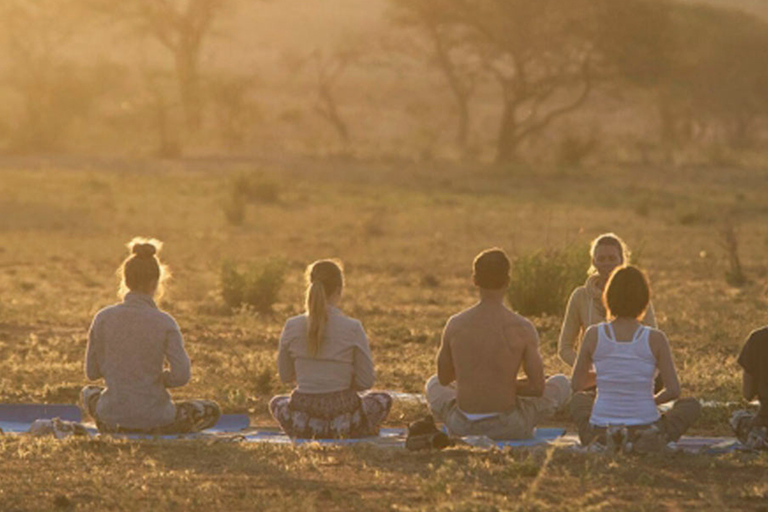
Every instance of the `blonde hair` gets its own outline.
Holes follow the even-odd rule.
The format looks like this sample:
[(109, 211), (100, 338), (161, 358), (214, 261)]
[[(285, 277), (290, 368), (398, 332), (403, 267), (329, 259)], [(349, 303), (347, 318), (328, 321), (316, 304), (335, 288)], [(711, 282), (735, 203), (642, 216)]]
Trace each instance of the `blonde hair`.
[(307, 285), (306, 300), (306, 309), (308, 317), (307, 337), (308, 351), (312, 357), (316, 357), (319, 352), (324, 335), (327, 322), (327, 299), (343, 288), (343, 274), (341, 262), (336, 260), (319, 260), (307, 267), (306, 274)]
[(161, 241), (152, 238), (136, 237), (126, 244), (129, 251), (129, 255), (116, 271), (120, 281), (118, 296), (122, 298), (130, 291), (136, 291), (151, 294), (159, 300), (165, 292), (165, 284), (171, 275), (167, 266), (161, 263), (157, 255), (161, 250), (163, 245)]
[(630, 261), (631, 253), (625, 242), (617, 235), (611, 232), (600, 235), (593, 240), (590, 245), (590, 267), (588, 271), (588, 275), (593, 275), (597, 273), (597, 269), (594, 265), (594, 261), (596, 249), (601, 245), (612, 246), (618, 248), (622, 259), (621, 265), (629, 265)]

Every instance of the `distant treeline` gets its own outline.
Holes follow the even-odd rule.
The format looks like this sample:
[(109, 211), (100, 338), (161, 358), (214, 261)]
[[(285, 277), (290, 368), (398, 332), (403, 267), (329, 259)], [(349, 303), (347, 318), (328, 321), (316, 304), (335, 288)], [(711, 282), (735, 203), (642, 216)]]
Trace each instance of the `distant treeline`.
[[(503, 162), (551, 160), (574, 167), (589, 159), (673, 160), (687, 154), (719, 163), (745, 154), (760, 155), (768, 140), (768, 22), (735, 10), (659, 0), (382, 0), (388, 4), (380, 28), (338, 27), (350, 35), (345, 45), (318, 41), (299, 55), (286, 54), (270, 69), (226, 69), (205, 55), (211, 43), (223, 47), (237, 39), (220, 28), (243, 9), (257, 10), (268, 2), (238, 0), (5, 0), (0, 8), (0, 151), (15, 154), (70, 152), (155, 154), (171, 158), (187, 153), (242, 153), (283, 149), (319, 153), (430, 158), (438, 155)], [(140, 57), (124, 55), (134, 42)], [(115, 51), (93, 51), (97, 45), (114, 46)], [(281, 75), (282, 79), (269, 81), (262, 77)]]

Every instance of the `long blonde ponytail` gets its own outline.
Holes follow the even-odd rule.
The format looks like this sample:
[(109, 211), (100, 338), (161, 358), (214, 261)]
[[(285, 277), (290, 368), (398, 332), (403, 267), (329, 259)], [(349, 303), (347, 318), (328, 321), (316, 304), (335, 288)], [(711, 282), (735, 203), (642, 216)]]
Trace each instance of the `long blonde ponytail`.
[(327, 322), (327, 308), (328, 298), (334, 294), (343, 287), (343, 276), (340, 264), (332, 260), (320, 260), (309, 266), (306, 273), (308, 285), (306, 296), (306, 311), (308, 316), (307, 339), (308, 351), (311, 357), (316, 357), (320, 350), (324, 336)]
[(308, 352), (312, 357), (316, 357), (319, 351), (320, 345), (324, 335), (327, 322), (327, 314), (326, 310), (327, 300), (324, 285), (319, 281), (310, 284), (307, 294), (307, 302), (306, 306), (308, 317), (308, 331), (307, 335), (308, 345)]

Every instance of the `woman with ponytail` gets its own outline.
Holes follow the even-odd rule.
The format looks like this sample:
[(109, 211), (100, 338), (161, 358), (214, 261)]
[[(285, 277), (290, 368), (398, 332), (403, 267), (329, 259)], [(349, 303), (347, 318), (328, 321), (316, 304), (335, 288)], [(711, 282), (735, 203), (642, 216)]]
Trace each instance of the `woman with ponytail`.
[(270, 412), (289, 436), (300, 438), (352, 438), (377, 435), (379, 427), (390, 411), (392, 400), (387, 393), (359, 393), (373, 387), (375, 375), (369, 342), (360, 322), (344, 315), (337, 307), (343, 288), (343, 276), (340, 264), (332, 260), (320, 260), (310, 265), (307, 270), (306, 313), (287, 320), (280, 338), (277, 362), (281, 380), (286, 383), (296, 382), (297, 386), (290, 396), (277, 396), (270, 401)]
[(118, 270), (122, 303), (105, 308), (97, 313), (89, 331), (85, 367), (86, 375), (89, 380), (105, 379), (106, 387), (88, 386), (83, 389), (82, 396), (84, 408), (95, 420), (100, 432), (135, 432), (153, 434), (170, 434), (194, 432), (214, 426), (221, 414), (218, 404), (207, 400), (192, 400), (173, 402), (167, 389), (183, 386), (190, 380), (190, 361), (184, 347), (180, 329), (173, 317), (157, 308), (154, 299), (162, 296), (164, 283), (169, 276), (168, 268), (160, 262), (157, 255), (163, 244), (155, 239), (134, 238), (128, 245), (130, 253)]

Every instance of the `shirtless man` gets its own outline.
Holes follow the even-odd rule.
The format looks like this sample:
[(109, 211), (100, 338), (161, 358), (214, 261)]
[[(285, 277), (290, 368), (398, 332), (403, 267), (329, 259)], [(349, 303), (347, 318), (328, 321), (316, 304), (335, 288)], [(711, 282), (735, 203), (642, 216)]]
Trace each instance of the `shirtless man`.
[[(480, 301), (472, 307), (450, 318), (445, 327), (437, 360), (437, 375), (430, 378), (426, 385), (426, 394), (429, 407), (438, 420), (443, 421), (452, 435), (484, 435), (494, 439), (523, 439), (533, 437), (534, 426), (543, 419), (550, 417), (565, 404), (570, 394), (570, 383), (565, 375), (556, 375), (545, 381), (538, 336), (532, 323), (505, 306), (503, 301), (509, 284), (510, 261), (501, 249), (487, 249), (475, 258), (473, 268), (473, 282), (479, 289)], [(517, 379), (521, 367), (527, 378)]]

